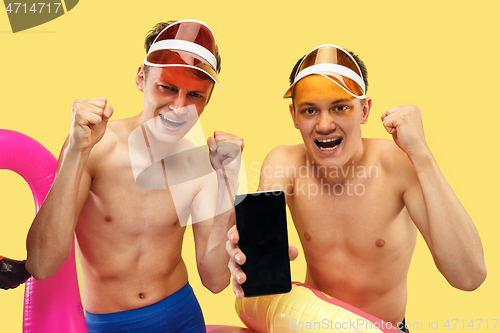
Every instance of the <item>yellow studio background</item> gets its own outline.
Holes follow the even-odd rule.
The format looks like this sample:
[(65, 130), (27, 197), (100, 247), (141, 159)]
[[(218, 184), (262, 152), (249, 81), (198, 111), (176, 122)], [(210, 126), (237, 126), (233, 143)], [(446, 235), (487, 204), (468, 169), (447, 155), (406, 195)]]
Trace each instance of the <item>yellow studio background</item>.
[[(214, 32), (222, 55), (221, 91), (216, 90), (201, 120), (206, 135), (218, 130), (236, 133), (245, 139), (244, 157), (250, 190), (255, 190), (258, 167), (268, 152), (277, 145), (300, 143), (301, 139), (288, 114), (288, 102), (281, 98), (288, 86), (288, 76), (297, 59), (316, 46), (325, 43), (333, 43), (354, 51), (365, 61), (369, 72), (369, 96), (374, 99), (369, 123), (363, 127), (364, 136), (390, 138), (381, 125), (380, 116), (387, 108), (413, 103), (421, 108), (427, 140), (441, 169), (477, 226), (484, 246), (488, 277), (482, 286), (474, 292), (462, 292), (451, 287), (436, 269), (425, 243), (420, 236), (408, 277), (409, 294), (406, 318), (409, 323), (422, 322), (422, 328), (415, 327), (411, 332), (434, 332), (436, 320), (440, 331), (448, 318), (453, 331), (489, 332), (500, 315), (498, 310), (500, 266), (496, 257), (500, 251), (498, 205), (500, 183), (498, 173), (498, 124), (500, 120), (497, 99), (500, 76), (497, 15), (500, 7), (497, 1), (425, 1), (415, 2), (387, 1), (250, 1), (243, 3), (232, 1), (147, 1), (137, 2), (81, 0), (73, 10), (55, 20), (29, 30), (12, 34), (6, 12), (0, 13), (0, 128), (19, 131), (36, 139), (57, 156), (69, 129), (71, 104), (74, 99), (105, 96), (115, 109), (114, 118), (130, 117), (142, 111), (142, 95), (134, 86), (135, 74), (144, 57), (143, 40), (146, 33), (156, 22), (174, 19), (195, 18), (208, 23)], [(21, 177), (9, 171), (0, 170), (0, 255), (18, 259), (25, 259), (25, 236), (34, 215), (34, 205), (29, 187)], [(189, 269), (191, 283), (199, 299), (208, 324), (242, 325), (234, 310), (234, 298), (231, 288), (215, 296), (202, 286), (196, 270), (192, 234), (189, 229), (185, 235), (184, 257)], [(19, 333), (22, 327), (23, 287), (0, 292), (0, 332)], [(302, 255), (292, 265), (293, 280), (304, 281), (305, 263)], [(300, 245), (290, 220), (290, 243)], [(477, 325), (481, 319), (489, 321), (489, 329), (483, 324), (478, 330)], [(474, 329), (468, 327), (473, 319)]]

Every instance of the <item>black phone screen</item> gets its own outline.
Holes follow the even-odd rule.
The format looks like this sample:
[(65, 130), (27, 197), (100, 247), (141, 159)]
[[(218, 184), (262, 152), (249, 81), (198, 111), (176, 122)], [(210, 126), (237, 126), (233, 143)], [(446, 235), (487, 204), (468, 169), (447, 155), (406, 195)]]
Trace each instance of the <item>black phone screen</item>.
[(246, 257), (246, 262), (241, 267), (247, 278), (242, 287), (246, 297), (286, 293), (291, 290), (290, 259), (289, 261), (285, 194), (281, 191), (269, 191), (235, 196), (235, 206), (236, 224), (240, 237), (238, 245)]

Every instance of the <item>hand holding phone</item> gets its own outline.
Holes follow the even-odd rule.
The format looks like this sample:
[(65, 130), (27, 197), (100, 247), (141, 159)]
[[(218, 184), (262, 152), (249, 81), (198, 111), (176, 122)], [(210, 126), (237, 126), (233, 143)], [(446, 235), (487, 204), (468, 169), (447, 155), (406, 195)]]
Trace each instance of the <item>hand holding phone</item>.
[(288, 244), (285, 194), (281, 191), (269, 191), (235, 196), (235, 203), (236, 225), (240, 237), (238, 245), (246, 257), (246, 261), (241, 267), (247, 278), (245, 282), (241, 285), (246, 297), (286, 293), (291, 290), (290, 260), (288, 253)]

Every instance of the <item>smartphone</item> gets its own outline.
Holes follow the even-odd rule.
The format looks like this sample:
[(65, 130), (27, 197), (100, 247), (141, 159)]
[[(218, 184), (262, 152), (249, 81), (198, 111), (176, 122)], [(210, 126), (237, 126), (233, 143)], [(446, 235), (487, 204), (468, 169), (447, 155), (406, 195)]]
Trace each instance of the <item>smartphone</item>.
[(290, 263), (288, 251), (288, 242), (285, 195), (282, 191), (267, 191), (249, 194), (237, 195), (234, 200), (235, 204), (236, 227), (239, 233), (239, 240), (238, 245), (246, 257), (246, 261), (241, 267), (248, 279), (241, 285), (246, 297), (288, 293), (291, 289)]

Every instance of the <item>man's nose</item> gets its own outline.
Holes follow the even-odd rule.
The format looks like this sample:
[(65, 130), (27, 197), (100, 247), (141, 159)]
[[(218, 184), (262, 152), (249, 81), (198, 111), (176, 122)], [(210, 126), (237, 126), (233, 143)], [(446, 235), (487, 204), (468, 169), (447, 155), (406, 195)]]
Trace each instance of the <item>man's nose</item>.
[(335, 130), (336, 126), (332, 116), (327, 112), (321, 112), (319, 116), (316, 128), (317, 131), (322, 133), (325, 132), (331, 132)]
[(180, 115), (186, 113), (187, 111), (185, 107), (186, 106), (187, 98), (186, 94), (179, 92), (177, 95), (176, 99), (172, 102), (170, 106), (173, 110), (175, 113)]

